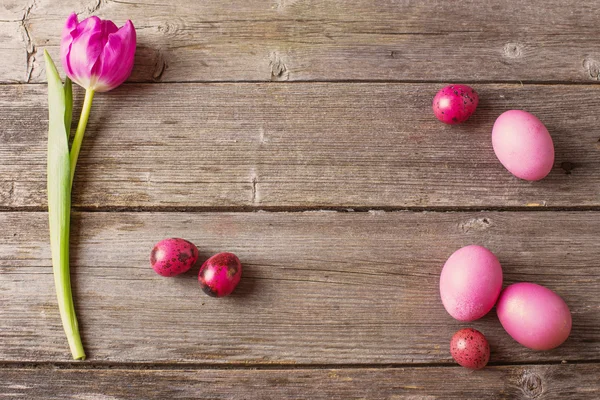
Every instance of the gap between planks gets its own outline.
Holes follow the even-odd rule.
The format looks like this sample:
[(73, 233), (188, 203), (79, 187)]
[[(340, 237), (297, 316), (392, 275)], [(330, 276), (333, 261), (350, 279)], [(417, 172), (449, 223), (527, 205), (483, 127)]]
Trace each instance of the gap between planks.
[[(557, 206), (546, 206), (539, 204), (533, 204), (529, 206), (489, 207), (434, 207), (390, 207), (386, 206), (376, 207), (357, 207), (353, 206), (331, 207), (324, 207), (320, 206), (310, 207), (260, 206), (262, 207), (242, 206), (220, 207), (186, 206), (114, 207), (72, 207), (72, 212), (87, 213), (121, 212), (126, 213), (161, 212), (184, 213), (214, 213), (218, 212), (229, 213), (236, 213), (259, 212), (282, 213), (325, 212), (355, 213), (374, 212), (412, 212), (417, 213), (436, 212), (443, 213), (466, 212), (600, 212), (600, 206), (575, 206), (571, 207)], [(20, 212), (43, 213), (47, 212), (47, 207), (0, 207), (0, 212)]]
[[(127, 81), (122, 85), (159, 85), (182, 84), (220, 85), (233, 84), (262, 84), (283, 85), (306, 84), (440, 84), (459, 83), (473, 85), (501, 85), (501, 84), (522, 86), (526, 85), (547, 86), (600, 86), (600, 81), (583, 82), (559, 80), (548, 80), (544, 81), (530, 80), (454, 80), (451, 82), (447, 80), (437, 80), (383, 79), (349, 79), (313, 80), (273, 81), (256, 79), (258, 80), (221, 80), (217, 81), (201, 80), (179, 81), (180, 80), (168, 81)], [(46, 82), (29, 82), (25, 83), (11, 82), (0, 82), (0, 86), (29, 86), (46, 85)]]
[[(298, 364), (282, 363), (257, 364), (253, 363), (229, 363), (225, 364), (211, 363), (162, 362), (156, 363), (125, 362), (121, 363), (109, 362), (74, 362), (15, 362), (5, 361), (0, 363), (0, 370), (21, 369), (53, 369), (94, 370), (112, 370), (116, 369), (127, 370), (247, 370), (304, 370), (357, 369), (400, 369), (439, 368), (451, 368), (460, 367), (455, 363), (389, 363), (377, 364), (373, 363), (315, 364), (302, 363)], [(585, 360), (563, 361), (549, 360), (518, 362), (489, 362), (486, 367), (514, 367), (551, 365), (589, 365), (600, 364), (600, 359), (595, 360)]]

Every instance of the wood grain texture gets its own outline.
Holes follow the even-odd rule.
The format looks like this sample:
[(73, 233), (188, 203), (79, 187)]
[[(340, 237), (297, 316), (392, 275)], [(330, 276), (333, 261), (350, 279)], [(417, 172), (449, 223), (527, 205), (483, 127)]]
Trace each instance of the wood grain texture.
[[(114, 362), (248, 363), (257, 364), (452, 363), (448, 348), (452, 333), (466, 325), (452, 319), (440, 305), (438, 283), (440, 270), (447, 257), (459, 247), (475, 243), (488, 246), (502, 262), (506, 284), (531, 280), (554, 290), (565, 299), (573, 314), (573, 330), (568, 342), (549, 352), (534, 352), (517, 344), (503, 331), (494, 312), (469, 325), (481, 330), (490, 341), (493, 362), (507, 363), (553, 361), (597, 360), (600, 353), (600, 266), (598, 262), (599, 212), (533, 212), (435, 213), (389, 212), (349, 213), (334, 212), (258, 213), (75, 213), (73, 225), (72, 262), (74, 289), (84, 343), (90, 360)], [(0, 292), (2, 296), (0, 340), (0, 359), (6, 361), (68, 361), (68, 352), (57, 309), (51, 272), (45, 213), (0, 213)], [(221, 299), (208, 298), (197, 285), (198, 266), (183, 276), (166, 280), (150, 269), (148, 258), (154, 242), (172, 236), (187, 238), (198, 245), (202, 260), (217, 252), (232, 251), (240, 257), (244, 266), (242, 282), (232, 297)]]
[(489, 367), (484, 370), (474, 372), (458, 367), (371, 369), (286, 370), (100, 370), (6, 369), (0, 369), (0, 391), (9, 398), (80, 400), (102, 400), (128, 398), (161, 399), (262, 400), (301, 399), (314, 400), (343, 399), (347, 400), (454, 399), (549, 399), (574, 400), (597, 399), (600, 395), (600, 386), (597, 378), (600, 373), (600, 366), (596, 364), (580, 364), (576, 365), (536, 365)]
[[(560, 207), (600, 207), (600, 130), (594, 110), (600, 108), (600, 86), (521, 85), (477, 85), (482, 101), (473, 119), (460, 126), (447, 126), (434, 119), (430, 103), (439, 86), (428, 84), (350, 84), (300, 83), (285, 85), (265, 84), (150, 84), (130, 85), (97, 97), (79, 161), (74, 192), (74, 206), (87, 208), (170, 207), (246, 208), (293, 207), (516, 207), (537, 206)], [(46, 135), (46, 87), (39, 85), (6, 85), (0, 87), (0, 208), (38, 209), (45, 207)], [(532, 183), (519, 180), (506, 171), (496, 158), (491, 146), (491, 129), (496, 116), (511, 108), (530, 110), (546, 124), (556, 145), (555, 168), (545, 180)]]
[(131, 18), (137, 27), (139, 47), (132, 81), (180, 81), (361, 80), (419, 80), (436, 81), (459, 80), (546, 81), (595, 82), (600, 76), (600, 1), (568, 2), (557, 0), (539, 0), (524, 2), (513, 0), (442, 2), (433, 0), (423, 1), (305, 0), (157, 1), (130, 2), (99, 0), (70, 0), (58, 2), (50, 0), (4, 0), (0, 13), (0, 35), (2, 39), (3, 61), (0, 65), (0, 82), (45, 82), (42, 52), (43, 47), (57, 57), (62, 27), (67, 16), (74, 11), (82, 18), (92, 15), (113, 19), (119, 24)]
[[(600, 97), (600, 1), (514, 0), (442, 2), (435, 0), (207, 0), (201, 1), (3, 0), (0, 6), (0, 363), (0, 398), (110, 400), (124, 398), (173, 399), (535, 399), (596, 399), (600, 397), (600, 249), (600, 129), (597, 122)], [(56, 61), (63, 22), (73, 10), (81, 19), (94, 14), (121, 23), (132, 18), (138, 33), (136, 64), (129, 83), (107, 95), (97, 95), (77, 174), (74, 198), (75, 209), (148, 212), (74, 212), (72, 239), (73, 286), (89, 363), (71, 363), (58, 314), (50, 263), (46, 208), (46, 87), (42, 51), (48, 49)], [(492, 346), (492, 366), (475, 373), (454, 366), (447, 347), (451, 334), (466, 326), (446, 315), (438, 295), (438, 279), (442, 263), (456, 249), (471, 242), (487, 246), (501, 258), (506, 284), (521, 281), (541, 283), (564, 297), (573, 314), (573, 333), (564, 345), (550, 352), (534, 352), (517, 345), (503, 330), (493, 313), (470, 325), (484, 332)], [(491, 126), (499, 113), (512, 108), (531, 110), (548, 126), (556, 146), (557, 160), (549, 178), (529, 184), (513, 177), (495, 160), (490, 141)], [(166, 280), (151, 272), (148, 259), (153, 243), (168, 236), (183, 236), (199, 245), (202, 260), (219, 251), (233, 251), (243, 260), (245, 277), (232, 297), (218, 300), (205, 296), (197, 285), (197, 266), (184, 276)], [(471, 81), (482, 98), (474, 119), (459, 127), (447, 127), (434, 120), (429, 103), (443, 82)], [(300, 209), (456, 209), (464, 212), (223, 212)], [(554, 211), (471, 212), (467, 209), (523, 209), (552, 207)]]

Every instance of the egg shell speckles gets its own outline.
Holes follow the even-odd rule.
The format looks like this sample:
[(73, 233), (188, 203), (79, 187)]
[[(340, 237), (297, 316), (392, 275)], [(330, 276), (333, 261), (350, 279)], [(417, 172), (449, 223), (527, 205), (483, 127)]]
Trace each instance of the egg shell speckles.
[(489, 361), (490, 355), (490, 349), (488, 341), (482, 333), (472, 328), (466, 328), (460, 330), (453, 335), (450, 344), (450, 351), (452, 356), (457, 363), (465, 368), (474, 369), (480, 369), (485, 367)]
[(200, 269), (198, 278), (202, 289), (207, 294), (213, 297), (223, 297), (231, 294), (240, 281), (242, 272), (242, 266), (237, 256), (232, 253), (218, 253), (207, 260)]
[(169, 238), (158, 242), (154, 247), (151, 253), (150, 259), (151, 265), (155, 272), (164, 277), (171, 277), (188, 271), (196, 262), (199, 256), (198, 250), (194, 244), (186, 240), (178, 238)]
[(568, 338), (572, 325), (572, 318), (568, 306), (560, 296), (548, 288), (532, 283), (521, 282), (511, 285), (504, 289), (498, 301), (497, 308), (498, 317), (503, 327), (510, 336), (522, 345), (535, 350), (549, 350), (559, 346)]
[(454, 318), (461, 321), (471, 321), (481, 318), (492, 309), (501, 291), (503, 278), (501, 266), (496, 256), (489, 250), (481, 246), (471, 245), (459, 249), (450, 256), (443, 267), (440, 277), (440, 293), (443, 305), (449, 314)]
[(509, 110), (500, 115), (495, 122), (492, 131), (492, 143), (495, 154), (503, 166), (516, 177), (530, 181), (534, 181), (542, 179), (550, 173), (554, 163), (554, 147), (552, 139), (547, 129), (539, 119), (526, 111), (516, 110)]
[(432, 107), (434, 114), (438, 120), (447, 124), (456, 124), (464, 122), (474, 113), (477, 107), (479, 100), (478, 94), (470, 86), (455, 84), (442, 88), (435, 96), (433, 100)]

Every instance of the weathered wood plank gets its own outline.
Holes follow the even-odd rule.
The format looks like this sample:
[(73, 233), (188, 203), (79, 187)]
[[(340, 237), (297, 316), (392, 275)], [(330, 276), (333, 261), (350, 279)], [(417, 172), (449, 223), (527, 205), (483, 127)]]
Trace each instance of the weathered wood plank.
[[(600, 128), (595, 110), (600, 107), (600, 86), (476, 85), (482, 99), (480, 107), (473, 119), (462, 126), (447, 126), (434, 119), (430, 103), (439, 86), (428, 84), (334, 84), (300, 83), (288, 85), (262, 84), (207, 84), (129, 85), (108, 95), (97, 96), (77, 171), (74, 198), (76, 207), (255, 207), (521, 207), (538, 204), (553, 207), (600, 206)], [(0, 87), (0, 208), (39, 208), (45, 206), (46, 132), (46, 87), (39, 85), (7, 85)], [(530, 183), (516, 179), (501, 166), (491, 148), (490, 131), (496, 116), (510, 108), (528, 109), (546, 122), (556, 144), (555, 170), (542, 182)]]
[(460, 80), (597, 81), (600, 73), (600, 1), (568, 2), (557, 0), (538, 0), (525, 2), (510, 0), (447, 2), (431, 1), (363, 1), (256, 0), (208, 1), (135, 2), (74, 0), (57, 2), (49, 0), (5, 0), (0, 27), (4, 47), (9, 49), (0, 66), (0, 80), (4, 82), (45, 81), (41, 49), (46, 48), (57, 56), (62, 26), (68, 14), (75, 11), (83, 18), (91, 14), (113, 19), (119, 23), (131, 18), (139, 30), (139, 50), (132, 81), (340, 80)]
[[(599, 212), (543, 212), (427, 213), (393, 212), (346, 213), (337, 212), (257, 213), (75, 213), (73, 225), (72, 259), (74, 287), (84, 342), (91, 361), (121, 362), (262, 363), (451, 363), (448, 347), (450, 337), (459, 328), (471, 325), (485, 333), (491, 344), (493, 362), (523, 362), (597, 360), (600, 353), (600, 266), (598, 262)], [(503, 266), (506, 284), (521, 281), (533, 281), (553, 289), (565, 299), (573, 314), (573, 332), (568, 342), (553, 351), (535, 352), (518, 345), (504, 332), (494, 313), (469, 325), (455, 321), (443, 310), (438, 293), (438, 277), (445, 259), (458, 247), (476, 242), (496, 252)], [(0, 212), (0, 291), (2, 295), (0, 339), (0, 361), (66, 361), (69, 357), (57, 310), (52, 279), (45, 213)], [(198, 267), (181, 277), (168, 279), (156, 275), (149, 266), (148, 256), (154, 242), (169, 236), (185, 237), (198, 245), (203, 259), (219, 251), (235, 251), (245, 267), (243, 280), (232, 298), (211, 299), (199, 289), (196, 276)]]
[(549, 399), (574, 400), (597, 399), (600, 395), (598, 380), (600, 373), (600, 364), (579, 364), (575, 365), (534, 365), (489, 367), (481, 371), (473, 372), (458, 367), (369, 369), (283, 370), (60, 370), (46, 369), (0, 369), (0, 392), (7, 396), (22, 397), (30, 400), (41, 399), (99, 399), (134, 398), (155, 399), (261, 399), (303, 399), (312, 400), (347, 399), (393, 400), (406, 399)]

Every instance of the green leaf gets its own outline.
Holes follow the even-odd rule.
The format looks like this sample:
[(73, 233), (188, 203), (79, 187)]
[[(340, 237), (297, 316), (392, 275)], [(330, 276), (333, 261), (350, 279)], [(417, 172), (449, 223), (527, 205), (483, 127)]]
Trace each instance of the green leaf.
[(68, 144), (68, 130), (66, 126), (67, 115), (71, 113), (71, 106), (67, 106), (67, 90), (63, 86), (57, 70), (47, 51), (44, 52), (48, 85), (48, 99), (49, 119), (48, 142), (47, 177), (48, 210), (53, 271), (60, 315), (72, 354), (74, 359), (84, 359), (85, 355), (81, 341), (72, 296), (69, 266), (69, 245), (70, 223), (71, 195), (70, 158)]
[(72, 81), (67, 77), (64, 84), (65, 102), (65, 115), (64, 122), (66, 130), (67, 135), (67, 139), (69, 139), (70, 135), (71, 128), (72, 122), (73, 102)]

